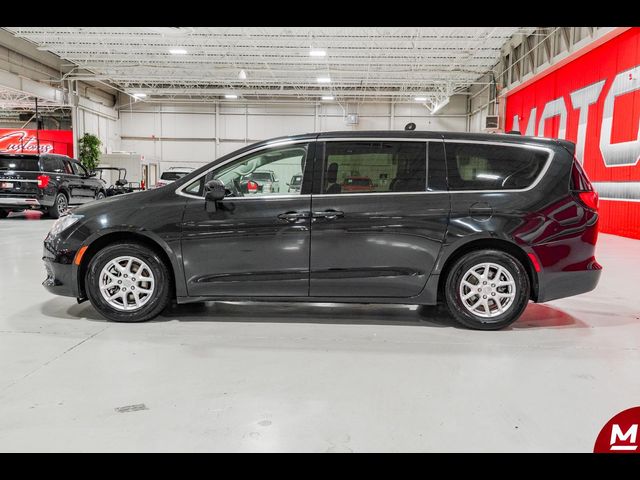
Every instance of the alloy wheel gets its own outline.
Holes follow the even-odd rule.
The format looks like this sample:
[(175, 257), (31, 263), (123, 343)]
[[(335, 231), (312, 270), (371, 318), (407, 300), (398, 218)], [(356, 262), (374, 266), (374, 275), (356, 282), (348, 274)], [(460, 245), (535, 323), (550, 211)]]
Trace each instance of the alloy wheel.
[(152, 297), (155, 287), (155, 279), (151, 268), (141, 259), (131, 256), (120, 256), (108, 262), (101, 271), (99, 279), (100, 292), (105, 301), (112, 307), (120, 311), (127, 311), (136, 310), (144, 306)]

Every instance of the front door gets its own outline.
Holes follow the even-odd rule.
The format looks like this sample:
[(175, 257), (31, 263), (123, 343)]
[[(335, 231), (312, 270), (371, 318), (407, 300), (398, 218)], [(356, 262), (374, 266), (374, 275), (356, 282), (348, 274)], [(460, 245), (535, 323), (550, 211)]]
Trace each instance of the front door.
[[(321, 170), (316, 169), (312, 203), (310, 296), (316, 297), (411, 297), (421, 293), (436, 261), (447, 228), (449, 212), (449, 196), (445, 186), (443, 142), (439, 141), (397, 141), (328, 140), (318, 144), (318, 160)], [(427, 168), (427, 152), (431, 158)]]
[(74, 174), (69, 176), (70, 204), (86, 203), (93, 200), (96, 196), (96, 192), (92, 185), (92, 182), (88, 181), (88, 172), (80, 163), (66, 161)]
[[(307, 296), (309, 291), (309, 268), (311, 189), (311, 167), (314, 143), (308, 141), (260, 149), (225, 163), (186, 186), (181, 193), (188, 198), (183, 219), (182, 249), (188, 295), (198, 297), (275, 297)], [(213, 178), (220, 179), (228, 190), (228, 196), (218, 203), (215, 211), (207, 211), (204, 195), (204, 184)], [(281, 186), (296, 174), (305, 175), (302, 191), (291, 192)], [(254, 179), (267, 174), (274, 180), (268, 189)]]

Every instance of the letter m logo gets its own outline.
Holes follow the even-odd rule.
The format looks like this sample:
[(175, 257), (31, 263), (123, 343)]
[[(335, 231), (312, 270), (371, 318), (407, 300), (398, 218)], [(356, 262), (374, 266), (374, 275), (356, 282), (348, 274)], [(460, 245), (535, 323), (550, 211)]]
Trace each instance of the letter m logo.
[[(615, 451), (623, 451), (621, 450), (633, 451), (637, 450), (638, 446), (637, 444), (638, 424), (633, 424), (624, 434), (618, 424), (613, 424), (611, 432), (610, 443), (610, 450)], [(629, 443), (625, 445), (618, 444), (618, 440), (620, 443), (625, 442)]]

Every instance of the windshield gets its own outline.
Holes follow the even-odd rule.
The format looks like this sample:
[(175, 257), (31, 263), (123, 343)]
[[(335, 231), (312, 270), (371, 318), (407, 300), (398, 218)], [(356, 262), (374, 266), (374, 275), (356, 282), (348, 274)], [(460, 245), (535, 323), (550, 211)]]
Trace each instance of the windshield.
[(346, 185), (361, 186), (369, 186), (370, 184), (370, 180), (366, 178), (348, 178), (344, 181)]
[(37, 158), (28, 158), (12, 157), (0, 156), (0, 171), (39, 171), (39, 164)]
[(302, 178), (302, 176), (300, 175), (296, 175), (292, 177), (292, 179), (290, 183), (292, 185), (300, 185)]
[(187, 175), (187, 172), (165, 172), (161, 175), (161, 179), (164, 180), (174, 181), (179, 179)]
[(254, 180), (268, 181), (272, 179), (272, 174), (268, 172), (253, 172), (253, 173), (246, 177), (246, 178), (250, 178)]

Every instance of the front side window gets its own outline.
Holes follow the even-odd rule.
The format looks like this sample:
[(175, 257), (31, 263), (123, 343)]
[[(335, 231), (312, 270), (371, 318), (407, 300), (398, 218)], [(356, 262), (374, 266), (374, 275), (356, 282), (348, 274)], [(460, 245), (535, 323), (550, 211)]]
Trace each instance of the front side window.
[(351, 141), (347, 142), (327, 142), (325, 146), (325, 162), (322, 192), (326, 194), (415, 192), (424, 192), (426, 188), (426, 142)]
[(549, 153), (536, 149), (502, 145), (463, 143), (447, 142), (445, 147), (447, 160), (449, 189), (454, 190), (492, 190), (525, 189), (532, 185), (539, 176), (547, 161)]
[(80, 164), (75, 162), (71, 162), (71, 164), (73, 168), (74, 174), (80, 176), (86, 176), (88, 175), (86, 169)]
[(204, 182), (213, 179), (221, 180), (229, 192), (227, 196), (236, 197), (251, 197), (287, 194), (299, 194), (300, 190), (288, 189), (287, 180), (304, 171), (308, 150), (308, 144), (295, 144), (279, 147), (266, 149), (248, 155), (223, 166), (202, 178), (191, 183), (184, 189), (184, 193), (200, 196), (204, 194), (203, 190)]

